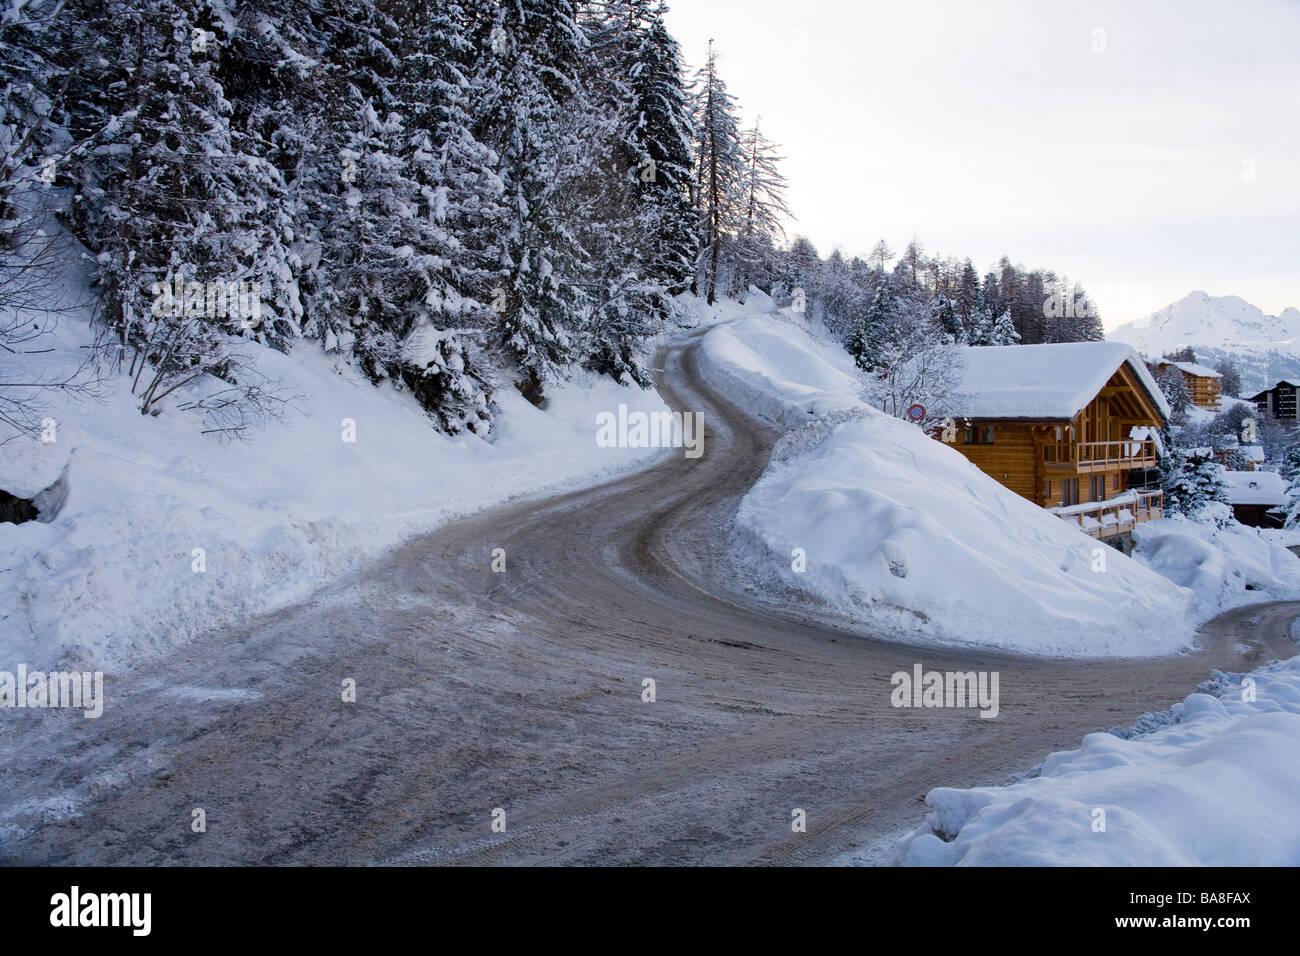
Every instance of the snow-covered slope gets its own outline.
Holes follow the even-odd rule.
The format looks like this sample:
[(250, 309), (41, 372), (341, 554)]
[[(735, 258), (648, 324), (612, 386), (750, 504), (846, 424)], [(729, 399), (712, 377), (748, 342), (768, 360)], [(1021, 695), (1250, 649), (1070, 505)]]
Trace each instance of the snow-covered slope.
[[(798, 320), (759, 314), (717, 326), (704, 339), (702, 369), (768, 418), (791, 430), (776, 446), (767, 470), (741, 504), (737, 518), (740, 544), (759, 579), (798, 589), (855, 618), (872, 631), (913, 642), (996, 646), (1038, 655), (1133, 656), (1174, 652), (1191, 637), (1191, 594), (1164, 577), (1085, 536), (985, 475), (960, 453), (926, 436), (918, 427), (877, 412), (858, 397), (863, 383), (845, 351), (814, 340)], [(1105, 564), (1094, 571), (1094, 552), (1100, 547)], [(807, 569), (793, 569), (802, 548)]]
[(1078, 750), (1049, 755), (1038, 775), (1010, 786), (965, 790), (938, 788), (927, 794), (927, 822), (901, 846), (901, 860), (911, 865), (1234, 866), (1298, 866), (1300, 858), (1300, 657), (1267, 665), (1247, 675), (1219, 673), (1170, 712), (1145, 717), (1123, 737), (1114, 732), (1088, 734)]
[(1300, 379), (1300, 309), (1286, 308), (1277, 316), (1267, 315), (1255, 306), (1236, 296), (1213, 297), (1202, 291), (1197, 291), (1149, 316), (1119, 327), (1107, 335), (1110, 340), (1130, 344), (1148, 359), (1157, 359), (1184, 346), (1191, 346), (1201, 364), (1213, 367), (1222, 359), (1230, 360), (1239, 368), (1242, 384), (1241, 394), (1248, 397), (1282, 378)]
[[(295, 411), (244, 442), (223, 443), (202, 433), (201, 420), (172, 406), (157, 417), (141, 416), (124, 376), (111, 378), (100, 401), (57, 398), (47, 412), (58, 424), (52, 444), (21, 439), (0, 445), (0, 487), (24, 497), (47, 485), (67, 466), (68, 501), (54, 522), (0, 523), (0, 670), (24, 662), (35, 669), (62, 659), (108, 666), (128, 655), (176, 646), (209, 629), (300, 599), (412, 535), (430, 529), (449, 517), (543, 488), (588, 482), (637, 465), (657, 449), (600, 448), (595, 441), (595, 416), (625, 403), (633, 410), (665, 410), (659, 395), (585, 374), (554, 392), (543, 411), (506, 386), (496, 394), (501, 411), (490, 442), (471, 435), (451, 439), (436, 432), (411, 395), (373, 386), (354, 369), (308, 343), (289, 356), (250, 344), (251, 363), (294, 400)], [(48, 375), (60, 359), (76, 364), (91, 336), (84, 318), (68, 320), (57, 332), (56, 353), (39, 356)], [(346, 418), (355, 424), (355, 442), (347, 441)]]
[(1267, 315), (1254, 305), (1236, 296), (1213, 297), (1202, 291), (1195, 292), (1145, 318), (1120, 326), (1108, 335), (1109, 340), (1128, 343), (1150, 359), (1187, 345), (1220, 350), (1287, 348), (1300, 351), (1300, 311), (1289, 307), (1279, 316)]

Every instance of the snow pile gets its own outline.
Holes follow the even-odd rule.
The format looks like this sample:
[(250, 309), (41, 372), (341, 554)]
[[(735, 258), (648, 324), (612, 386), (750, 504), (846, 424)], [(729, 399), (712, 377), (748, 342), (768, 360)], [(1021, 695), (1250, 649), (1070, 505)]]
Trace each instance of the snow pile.
[[(61, 660), (106, 666), (125, 656), (175, 646), (204, 631), (305, 598), (321, 585), (353, 571), (404, 539), (462, 514), (526, 493), (597, 480), (664, 453), (654, 448), (598, 448), (595, 415), (626, 403), (632, 411), (666, 411), (659, 395), (584, 374), (551, 393), (545, 409), (537, 409), (507, 386), (495, 394), (501, 411), (490, 441), (468, 434), (453, 439), (437, 433), (410, 394), (372, 386), (356, 370), (306, 343), (289, 356), (250, 344), (251, 362), (294, 402), (284, 421), (228, 444), (200, 433), (204, 426), (196, 415), (170, 407), (157, 417), (141, 416), (124, 376), (111, 377), (100, 402), (55, 397), (48, 413), (57, 423), (54, 442), (12, 441), (0, 446), (0, 487), (24, 498), (54, 482), (67, 465), (67, 501), (53, 522), (0, 523), (0, 667), (47, 666)], [(56, 331), (56, 355), (75, 363), (91, 334), (83, 320), (68, 320)]]
[[(1190, 640), (1189, 595), (1162, 576), (1086, 536), (985, 475), (958, 452), (926, 436), (918, 427), (875, 411), (857, 397), (863, 382), (841, 348), (816, 342), (799, 325), (775, 316), (753, 316), (715, 327), (704, 336), (702, 370), (733, 385), (748, 406), (792, 431), (777, 444), (766, 472), (740, 505), (736, 521), (744, 556), (765, 579), (807, 592), (876, 633), (916, 642), (995, 646), (1027, 653), (1078, 656), (1133, 656), (1172, 653)], [(807, 569), (796, 570), (799, 552), (802, 548)]]
[(1220, 528), (1213, 521), (1199, 522), (1179, 515), (1139, 524), (1134, 529), (1134, 559), (1174, 582), (1192, 591), (1198, 604), (1197, 618), (1204, 619), (1231, 607), (1255, 601), (1300, 598), (1300, 559), (1267, 534), (1261, 534), (1259, 530), (1230, 521)]
[(965, 790), (938, 788), (927, 794), (927, 823), (901, 845), (901, 860), (909, 865), (1234, 866), (1300, 866), (1300, 657), (1270, 664), (1247, 675), (1219, 673), (1168, 713), (1144, 717), (1125, 738), (1113, 732), (1088, 734), (1079, 750), (1051, 754), (1037, 776), (1009, 786)]

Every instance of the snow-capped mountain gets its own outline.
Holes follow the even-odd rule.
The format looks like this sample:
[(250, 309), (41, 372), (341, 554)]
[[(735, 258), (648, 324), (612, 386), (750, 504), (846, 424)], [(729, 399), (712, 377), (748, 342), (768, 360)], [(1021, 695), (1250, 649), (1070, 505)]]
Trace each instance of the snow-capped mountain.
[(1225, 357), (1235, 361), (1242, 374), (1242, 391), (1246, 396), (1269, 385), (1279, 378), (1300, 376), (1300, 310), (1290, 306), (1277, 316), (1269, 315), (1238, 296), (1212, 296), (1203, 291), (1196, 291), (1146, 317), (1121, 326), (1110, 333), (1107, 339), (1129, 343), (1147, 358), (1156, 358), (1185, 346), (1191, 346), (1200, 362), (1212, 366)]

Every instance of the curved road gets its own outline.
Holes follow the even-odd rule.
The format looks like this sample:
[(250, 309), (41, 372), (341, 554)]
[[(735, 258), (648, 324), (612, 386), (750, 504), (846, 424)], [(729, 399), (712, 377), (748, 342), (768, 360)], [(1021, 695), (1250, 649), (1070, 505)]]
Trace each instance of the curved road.
[[(728, 557), (728, 527), (739, 497), (762, 472), (776, 434), (700, 381), (691, 339), (662, 351), (660, 391), (675, 408), (705, 413), (705, 456), (688, 461), (677, 450), (647, 469), (594, 488), (506, 505), (451, 524), (396, 550), (357, 579), (337, 582), (308, 601), (207, 639), (109, 681), (109, 704), (99, 721), (48, 710), (38, 720), (0, 724), (0, 861), (62, 864), (287, 863), (818, 863), (920, 822), (928, 788), (999, 783), (1080, 739), (1181, 699), (1214, 668), (1240, 670), (1297, 652), (1288, 632), (1300, 604), (1257, 605), (1221, 616), (1204, 629), (1202, 650), (1174, 658), (1079, 663), (897, 645), (872, 639), (774, 596), (738, 591)], [(889, 705), (889, 675), (920, 662), (928, 669), (999, 671), (1001, 716), (983, 721), (974, 710), (896, 710)], [(807, 833), (791, 833), (793, 809), (807, 811)], [(491, 551), (506, 549), (506, 572), (490, 570)], [(356, 703), (340, 700), (345, 678), (356, 680)], [(655, 702), (642, 701), (644, 679), (655, 680)], [(505, 811), (505, 833), (491, 829), (495, 808)], [(207, 832), (193, 831), (198, 808)]]

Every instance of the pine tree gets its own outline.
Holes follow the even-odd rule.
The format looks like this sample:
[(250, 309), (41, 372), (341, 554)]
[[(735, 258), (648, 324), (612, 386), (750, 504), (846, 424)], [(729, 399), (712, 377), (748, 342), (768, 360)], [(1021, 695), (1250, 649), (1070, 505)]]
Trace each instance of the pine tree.
[(857, 365), (865, 371), (875, 371), (883, 366), (886, 359), (890, 341), (901, 318), (902, 304), (892, 281), (884, 280), (877, 284), (870, 303), (855, 330), (847, 346)]
[(1192, 403), (1183, 374), (1174, 366), (1165, 366), (1156, 377), (1157, 384), (1170, 407), (1176, 420), (1181, 421), (1185, 416), (1187, 408)]
[[(1223, 466), (1215, 461), (1211, 450), (1207, 448), (1195, 448), (1187, 451), (1179, 464), (1178, 471), (1170, 475), (1170, 484), (1165, 490), (1166, 506), (1176, 512), (1194, 519), (1201, 519), (1215, 512), (1209, 508), (1213, 504), (1228, 505), (1228, 487), (1225, 479)], [(1223, 514), (1223, 509), (1218, 509), (1219, 516)]]
[(954, 300), (954, 304), (960, 316), (964, 319), (969, 319), (976, 311), (984, 305), (984, 296), (982, 291), (979, 277), (970, 259), (966, 259), (959, 275)]
[[(88, 1), (71, 12), (64, 28), (87, 33), (89, 46), (72, 73), (68, 94), (73, 145), (66, 159), (66, 172), (80, 187), (70, 215), (76, 233), (94, 253), (95, 277), (106, 306), (104, 314), (123, 351), (134, 354), (129, 370), (144, 413), (174, 390), (207, 374), (232, 380), (224, 336), (243, 334), (278, 337), (293, 333), (292, 322), (274, 311), (264, 324), (260, 316), (272, 280), (283, 281), (287, 259), (285, 225), (264, 193), (278, 178), (273, 169), (239, 152), (240, 142), (228, 123), (232, 107), (217, 76), (218, 57), (229, 40), (223, 19), (181, 0), (154, 0), (148, 5), (122, 0)], [(218, 282), (262, 290), (255, 305), (242, 297), (243, 310), (233, 314), (224, 296), (203, 296), (205, 285)], [(157, 291), (176, 287), (181, 282), (189, 302), (170, 302)], [(67, 49), (78, 49), (78, 43), (68, 38)]]
[(988, 344), (996, 346), (1004, 346), (1020, 344), (1020, 335), (1016, 329), (1009, 311), (1004, 311), (994, 323), (990, 335), (990, 340)]
[(697, 160), (695, 193), (700, 225), (700, 271), (707, 303), (712, 306), (716, 299), (721, 270), (734, 242), (740, 217), (738, 208), (745, 169), (736, 103), (718, 72), (716, 53), (711, 41), (707, 61), (697, 74), (695, 125), (697, 136)]
[(577, 24), (573, 0), (514, 0), (499, 7), (485, 39), (492, 52), (484, 57), (474, 83), (482, 92), (475, 136), (497, 153), (508, 215), (502, 240), (503, 283), (496, 297), (502, 311), (496, 338), (518, 370), (517, 388), (534, 403), (542, 402), (545, 383), (558, 378), (575, 357), (574, 339), (590, 301), (583, 284), (583, 254), (567, 220), (573, 190), (587, 167), (578, 117), (584, 115), (583, 90), (576, 76), (587, 41)]
[(775, 270), (775, 244), (784, 238), (783, 220), (791, 215), (784, 199), (786, 181), (779, 168), (780, 157), (776, 154), (774, 144), (761, 133), (761, 117), (755, 126), (744, 133), (742, 147), (743, 177), (739, 185), (739, 198), (733, 290), (743, 294), (751, 284), (758, 284)]
[(953, 343), (962, 344), (966, 343), (966, 330), (955, 306), (941, 291), (930, 304), (929, 308), (931, 321), (947, 336), (949, 341)]

